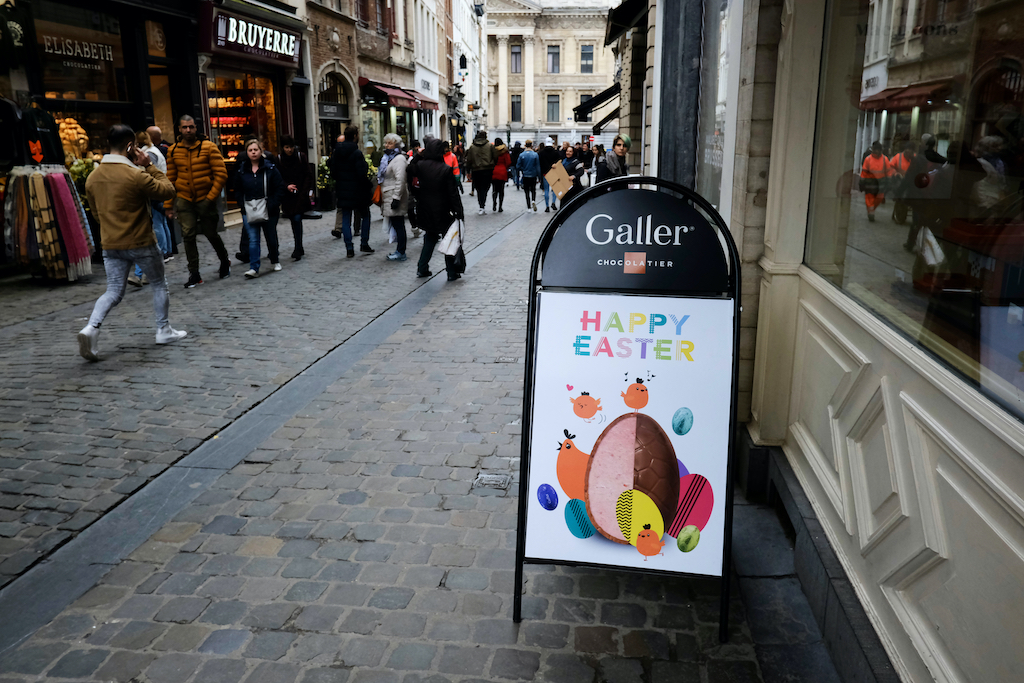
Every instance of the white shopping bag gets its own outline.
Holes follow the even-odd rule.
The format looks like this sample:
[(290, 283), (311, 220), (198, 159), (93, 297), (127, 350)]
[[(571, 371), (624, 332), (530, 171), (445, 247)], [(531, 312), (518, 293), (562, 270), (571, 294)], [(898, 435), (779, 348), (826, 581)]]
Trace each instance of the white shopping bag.
[(389, 244), (397, 242), (397, 233), (396, 229), (392, 226), (390, 217), (384, 217), (382, 228), (385, 233), (388, 237)]
[(945, 255), (934, 234), (926, 227), (922, 227), (918, 234), (915, 249), (922, 257), (927, 265), (933, 267), (940, 265), (945, 259)]
[(450, 256), (456, 256), (462, 245), (463, 220), (456, 220), (450, 227), (445, 235), (439, 242), (437, 248), (440, 253)]

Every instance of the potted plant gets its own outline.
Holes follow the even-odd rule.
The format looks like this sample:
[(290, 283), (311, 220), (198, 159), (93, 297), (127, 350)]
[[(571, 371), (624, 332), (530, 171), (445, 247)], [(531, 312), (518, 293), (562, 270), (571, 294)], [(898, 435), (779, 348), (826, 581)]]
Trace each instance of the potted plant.
[(336, 205), (334, 190), (334, 181), (331, 175), (329, 165), (329, 157), (322, 156), (318, 165), (316, 181), (318, 210), (322, 212), (335, 209)]

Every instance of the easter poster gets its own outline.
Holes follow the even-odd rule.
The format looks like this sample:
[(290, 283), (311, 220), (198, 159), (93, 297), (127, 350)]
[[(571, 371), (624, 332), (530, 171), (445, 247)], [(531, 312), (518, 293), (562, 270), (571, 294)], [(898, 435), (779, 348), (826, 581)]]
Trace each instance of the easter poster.
[(525, 556), (532, 559), (582, 563), (711, 576), (722, 576), (733, 361), (734, 304), (733, 300), (554, 292), (539, 294), (533, 400), (530, 440)]

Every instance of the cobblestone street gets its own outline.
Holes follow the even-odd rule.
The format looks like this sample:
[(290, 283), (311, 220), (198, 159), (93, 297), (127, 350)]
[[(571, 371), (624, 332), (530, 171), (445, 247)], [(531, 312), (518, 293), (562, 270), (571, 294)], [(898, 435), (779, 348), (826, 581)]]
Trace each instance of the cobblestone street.
[[(4, 371), (0, 383), (0, 571), (7, 586), (0, 598), (27, 602), (21, 613), (4, 615), (6, 635), (38, 619), (0, 659), (0, 683), (58, 680), (166, 683), (255, 683), (541, 681), (754, 682), (763, 679), (737, 579), (732, 592), (730, 642), (718, 643), (718, 583), (564, 567), (527, 567), (523, 624), (511, 620), (529, 264), (537, 239), (551, 214), (521, 214), (514, 189), (506, 212), (467, 219), (468, 275), (456, 284), (414, 277), (421, 241), (409, 240), (409, 263), (388, 263), (379, 219), (372, 225), (375, 254), (346, 260), (342, 243), (330, 237), (334, 214), (307, 224), (306, 258), (258, 280), (244, 281), (239, 263), (228, 280), (218, 281), (213, 251), (200, 239), (206, 285), (186, 291), (183, 256), (170, 263), (171, 321), (190, 335), (176, 346), (153, 346), (150, 292), (131, 290), (102, 327), (100, 363), (88, 364), (78, 356), (74, 336), (104, 285), (99, 271), (86, 283), (52, 289), (22, 280), (0, 283)], [(48, 599), (13, 595), (34, 576), (86, 567), (75, 577), (33, 583)], [(108, 530), (134, 527), (138, 544)], [(290, 254), (291, 240), (284, 229), (281, 254)], [(232, 253), (239, 232), (224, 233)], [(126, 546), (103, 559), (112, 542)]]

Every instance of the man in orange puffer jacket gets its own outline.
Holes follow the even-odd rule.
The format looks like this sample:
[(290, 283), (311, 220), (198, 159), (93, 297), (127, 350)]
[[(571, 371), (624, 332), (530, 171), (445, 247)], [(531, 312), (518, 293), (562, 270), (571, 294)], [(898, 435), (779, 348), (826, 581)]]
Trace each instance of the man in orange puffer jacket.
[(203, 283), (199, 270), (199, 259), (196, 241), (197, 233), (204, 234), (215, 250), (220, 260), (219, 277), (224, 278), (230, 276), (230, 262), (227, 250), (217, 231), (219, 222), (217, 200), (227, 180), (227, 170), (221, 153), (215, 144), (205, 139), (199, 140), (195, 120), (190, 115), (183, 115), (179, 121), (181, 140), (169, 148), (167, 156), (167, 178), (175, 185), (176, 197), (165, 203), (168, 218), (177, 218), (181, 226), (184, 246), (190, 275), (184, 287), (192, 288)]

